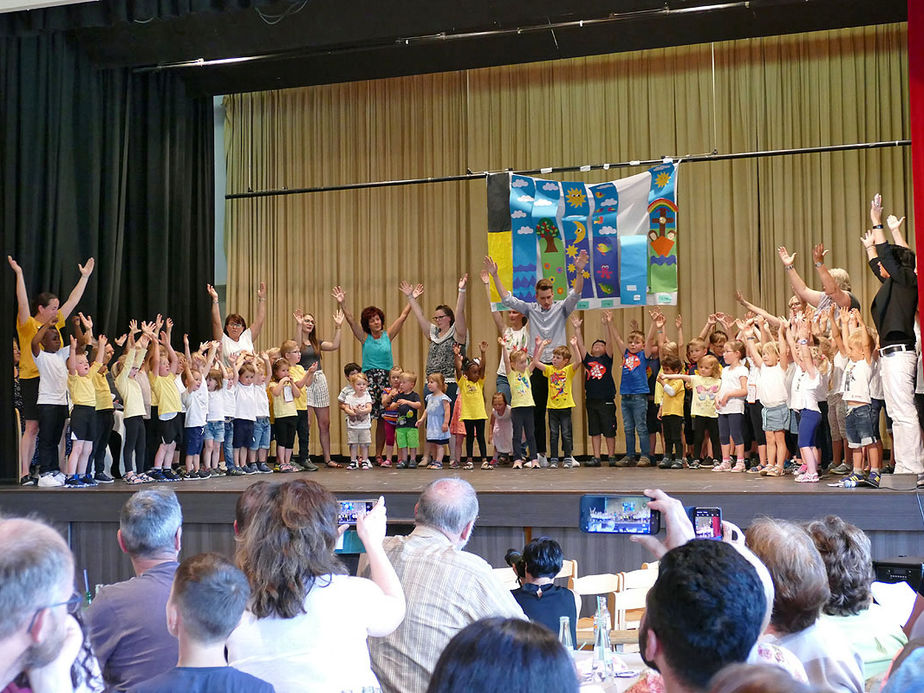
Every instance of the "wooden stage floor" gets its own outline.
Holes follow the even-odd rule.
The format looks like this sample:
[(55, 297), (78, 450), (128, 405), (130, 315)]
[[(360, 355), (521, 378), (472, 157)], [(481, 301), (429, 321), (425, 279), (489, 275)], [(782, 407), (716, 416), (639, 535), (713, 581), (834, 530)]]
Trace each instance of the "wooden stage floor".
[[(169, 484), (181, 497), (186, 521), (207, 523), (228, 521), (240, 491), (259, 480), (278, 481), (299, 477), (317, 480), (341, 498), (386, 497), (392, 522), (412, 521), (415, 498), (425, 484), (440, 476), (458, 476), (471, 482), (478, 492), (481, 508), (479, 524), (502, 527), (576, 527), (581, 494), (636, 494), (647, 488), (659, 488), (681, 499), (685, 505), (721, 506), (726, 519), (744, 525), (760, 514), (804, 520), (830, 513), (840, 514), (867, 530), (921, 530), (924, 512), (918, 492), (863, 488), (846, 489), (827, 486), (841, 477), (824, 478), (819, 484), (796, 484), (791, 476), (776, 478), (698, 470), (662, 470), (655, 468), (583, 468), (577, 469), (499, 470), (362, 470), (322, 469), (315, 473), (229, 477)], [(0, 510), (9, 513), (36, 512), (55, 521), (99, 521), (115, 518), (126, 496), (148, 486), (131, 486), (119, 482), (88, 489), (39, 489), (32, 487), (7, 487), (0, 489)]]

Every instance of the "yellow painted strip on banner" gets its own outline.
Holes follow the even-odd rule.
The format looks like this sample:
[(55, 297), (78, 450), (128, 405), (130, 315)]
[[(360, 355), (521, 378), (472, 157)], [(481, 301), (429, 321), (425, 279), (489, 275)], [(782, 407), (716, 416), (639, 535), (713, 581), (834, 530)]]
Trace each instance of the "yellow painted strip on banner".
[[(510, 232), (497, 232), (488, 234), (488, 252), (497, 264), (499, 277), (507, 290), (510, 291), (512, 286), (512, 237)], [(491, 293), (492, 303), (498, 303), (501, 299), (492, 282)]]

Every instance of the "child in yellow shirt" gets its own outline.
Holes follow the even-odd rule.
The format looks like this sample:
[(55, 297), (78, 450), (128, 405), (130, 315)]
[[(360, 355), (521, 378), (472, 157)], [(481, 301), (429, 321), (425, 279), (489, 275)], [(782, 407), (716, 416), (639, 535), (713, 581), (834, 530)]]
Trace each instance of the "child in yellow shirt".
[(663, 469), (683, 469), (683, 425), (685, 386), (682, 379), (675, 377), (682, 368), (682, 362), (674, 355), (665, 355), (661, 363), (662, 372), (658, 374), (657, 381), (661, 387), (662, 393), (658, 414), (658, 418), (661, 422), (664, 439), (664, 458), (658, 466)]
[(551, 365), (544, 365), (542, 372), (549, 379), (547, 407), (550, 443), (550, 454), (549, 467), (558, 468), (559, 434), (561, 438), (564, 459), (562, 466), (566, 468), (579, 467), (579, 463), (572, 457), (573, 441), (571, 411), (575, 405), (572, 392), (573, 377), (577, 369), (570, 361), (580, 362), (576, 338), (572, 337), (568, 346), (558, 346), (554, 348)]
[(76, 338), (72, 336), (70, 340), (70, 349), (67, 361), (68, 379), (68, 388), (73, 406), (71, 413), (71, 428), (73, 439), (72, 451), (67, 461), (67, 477), (65, 481), (65, 488), (79, 488), (99, 485), (87, 471), (87, 466), (93, 446), (93, 433), (96, 408), (96, 393), (94, 385), (94, 377), (101, 367), (107, 341), (105, 335), (100, 335), (96, 361), (91, 365), (88, 361), (86, 353), (78, 353)]

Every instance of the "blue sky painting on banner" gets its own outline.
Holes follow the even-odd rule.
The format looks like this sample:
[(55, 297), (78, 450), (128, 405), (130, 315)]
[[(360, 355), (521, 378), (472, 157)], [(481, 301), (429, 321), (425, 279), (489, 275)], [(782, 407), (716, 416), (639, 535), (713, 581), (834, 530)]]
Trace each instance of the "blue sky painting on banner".
[[(514, 295), (525, 300), (535, 300), (535, 282), (544, 277), (553, 280), (555, 300), (561, 300), (576, 277), (574, 260), (583, 249), (589, 255), (580, 309), (628, 307), (642, 305), (674, 305), (677, 301), (677, 239), (676, 168), (673, 163), (663, 163), (640, 174), (599, 184), (553, 181), (510, 173), (491, 174), (488, 186), (489, 227), (488, 232), (489, 253), (497, 260), (500, 278)], [(504, 310), (495, 293), (492, 310)]]

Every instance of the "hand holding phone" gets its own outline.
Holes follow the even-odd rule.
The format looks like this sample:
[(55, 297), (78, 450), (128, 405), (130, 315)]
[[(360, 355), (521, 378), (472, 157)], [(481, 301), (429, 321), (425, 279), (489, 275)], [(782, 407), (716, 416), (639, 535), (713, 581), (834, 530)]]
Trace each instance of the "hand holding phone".
[(586, 495), (581, 497), (581, 508), (580, 527), (582, 531), (593, 533), (622, 534), (657, 534), (660, 530), (660, 511), (651, 508), (646, 496), (608, 496)]

